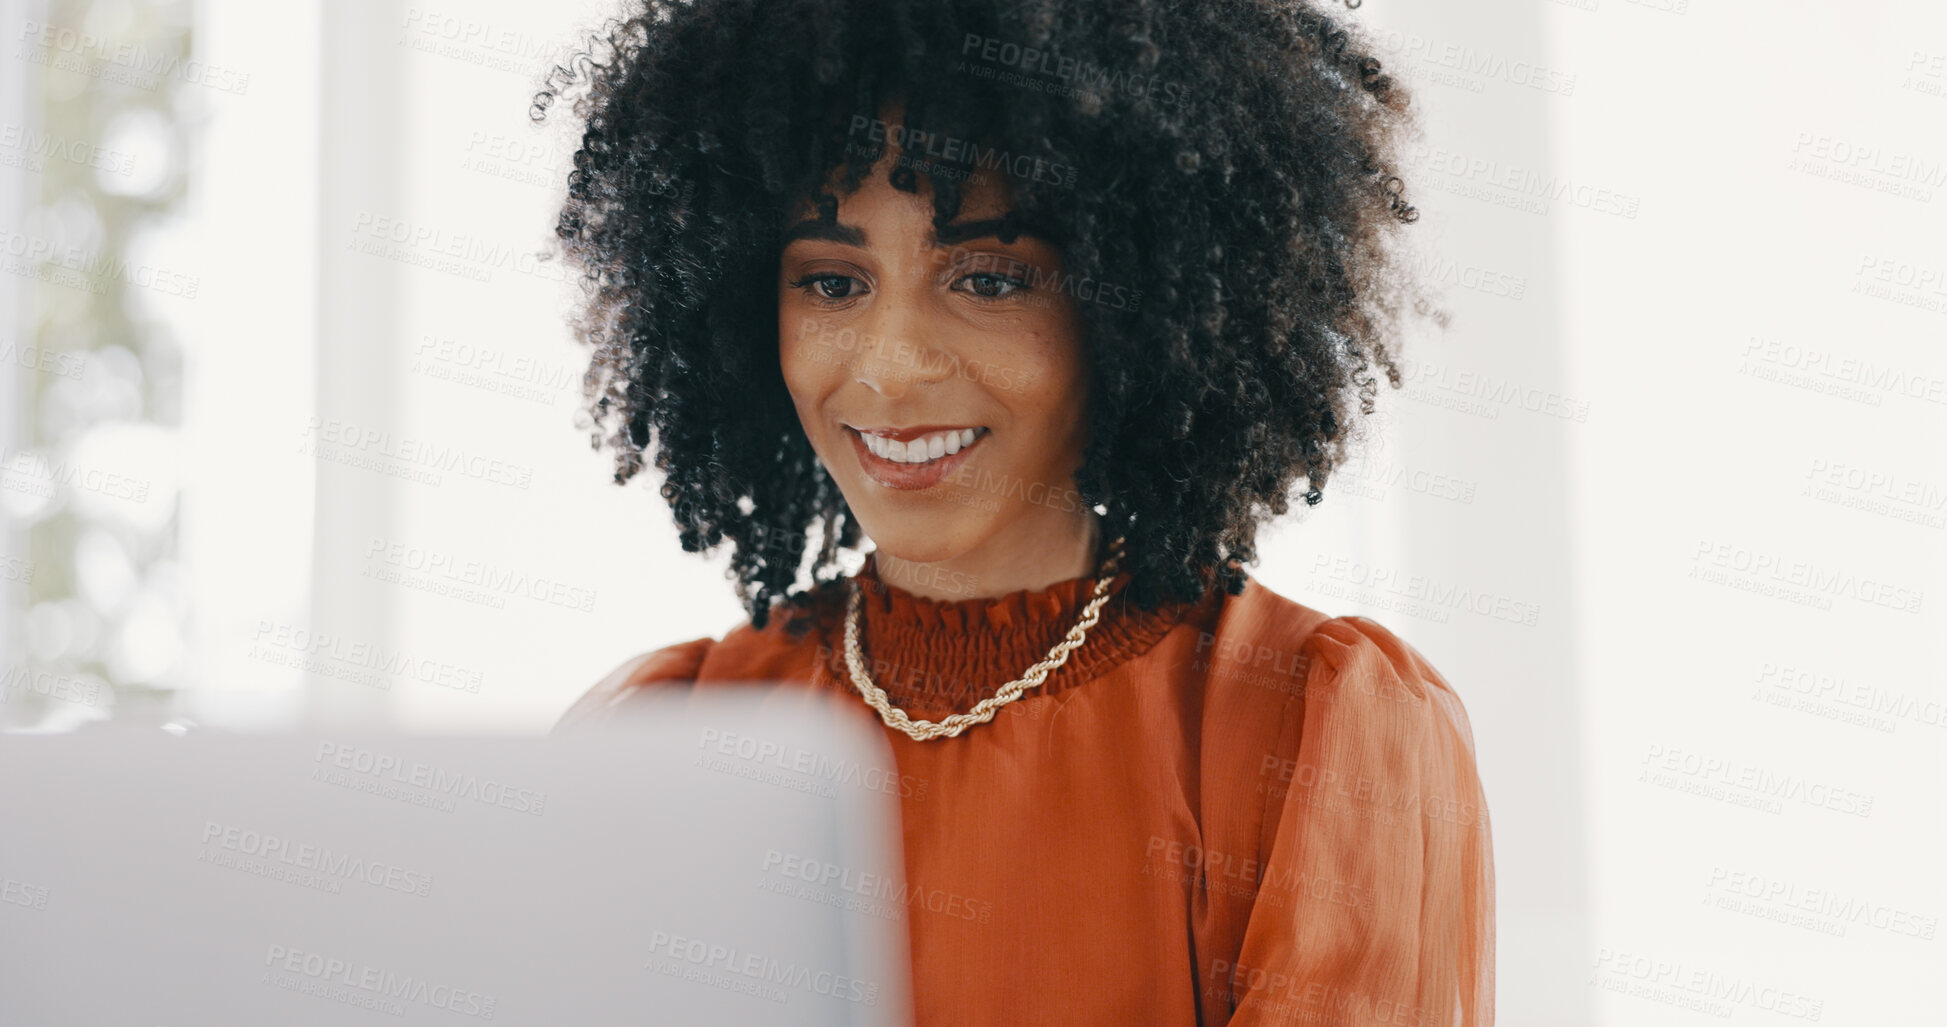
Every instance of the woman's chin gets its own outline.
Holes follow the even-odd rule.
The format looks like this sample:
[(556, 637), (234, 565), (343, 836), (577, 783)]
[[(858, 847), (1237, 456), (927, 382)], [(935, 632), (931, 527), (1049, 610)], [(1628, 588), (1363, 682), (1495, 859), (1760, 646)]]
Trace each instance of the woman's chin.
[(976, 524), (959, 522), (973, 520), (950, 514), (929, 516), (912, 514), (881, 514), (876, 517), (860, 517), (861, 528), (872, 541), (881, 561), (891, 559), (912, 563), (943, 563), (964, 555), (975, 547), (978, 532)]

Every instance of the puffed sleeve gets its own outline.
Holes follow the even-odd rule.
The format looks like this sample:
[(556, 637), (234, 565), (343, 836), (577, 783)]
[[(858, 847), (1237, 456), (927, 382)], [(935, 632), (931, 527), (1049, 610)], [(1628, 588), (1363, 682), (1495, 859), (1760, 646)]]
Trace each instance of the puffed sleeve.
[(577, 726), (601, 721), (615, 705), (643, 686), (657, 682), (694, 680), (714, 641), (709, 636), (641, 654), (626, 661), (592, 687), (564, 712), (551, 733), (563, 733)]
[(1469, 721), (1458, 695), (1419, 653), (1369, 618), (1343, 617), (1324, 622), (1300, 647), (1307, 660), (1304, 689), (1287, 704), (1280, 753), (1274, 756), (1279, 784), (1269, 789), (1260, 884), (1238, 960), (1221, 976), (1236, 1005), (1232, 1027), (1274, 1024), (1492, 1027), (1494, 1003), (1494, 893), (1491, 837)]

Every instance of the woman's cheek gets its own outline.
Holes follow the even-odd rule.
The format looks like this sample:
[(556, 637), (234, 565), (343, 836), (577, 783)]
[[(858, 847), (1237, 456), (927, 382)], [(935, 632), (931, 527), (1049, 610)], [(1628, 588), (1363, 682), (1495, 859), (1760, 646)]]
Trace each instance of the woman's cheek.
[(829, 368), (821, 368), (816, 352), (817, 346), (800, 331), (801, 326), (793, 319), (780, 325), (780, 368), (786, 385), (795, 400), (802, 402), (816, 386)]
[(1079, 417), (1079, 404), (1075, 399), (1085, 386), (1083, 365), (1075, 335), (1050, 332), (1038, 332), (1029, 337), (1029, 346), (1017, 348), (1008, 355), (1019, 393), (1036, 407), (1046, 411), (1050, 422), (1059, 423)]

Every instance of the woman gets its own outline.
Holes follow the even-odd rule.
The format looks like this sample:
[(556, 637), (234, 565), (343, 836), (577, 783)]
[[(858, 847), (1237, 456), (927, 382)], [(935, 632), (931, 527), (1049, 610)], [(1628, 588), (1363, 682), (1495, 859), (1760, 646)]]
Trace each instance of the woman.
[[(1492, 1023), (1492, 848), (1467, 717), (1455, 692), (1414, 649), (1368, 618), (1327, 616), (1271, 593), (1248, 575), (1258, 529), (1297, 487), (1315, 504), (1383, 373), (1399, 385), (1387, 340), (1414, 301), (1394, 233), (1415, 216), (1393, 172), (1407, 101), (1352, 29), (1289, 0), (975, 2), (655, 0), (570, 63), (536, 99), (536, 117), (565, 95), (585, 127), (557, 231), (592, 295), (580, 332), (594, 350), (588, 381), (595, 440), (615, 450), (619, 483), (639, 473), (651, 448), (687, 551), (726, 545), (748, 626), (632, 658), (575, 704), (561, 723), (580, 724), (647, 686), (766, 679), (837, 691), (882, 717), (903, 774), (930, 786), (902, 799), (908, 877), (951, 890), (980, 915), (909, 918), (921, 1023)], [(841, 551), (870, 550), (860, 573), (841, 575)]]

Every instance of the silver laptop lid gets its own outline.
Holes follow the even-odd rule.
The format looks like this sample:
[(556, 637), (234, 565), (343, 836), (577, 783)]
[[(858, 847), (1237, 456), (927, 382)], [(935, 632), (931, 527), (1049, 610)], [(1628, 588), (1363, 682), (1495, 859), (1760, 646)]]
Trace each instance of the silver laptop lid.
[(800, 690), (716, 689), (642, 696), (605, 723), (542, 739), (351, 734), (230, 735), (107, 726), (70, 735), (0, 736), (0, 1023), (199, 1027), (216, 1024), (898, 1024), (910, 1022), (910, 995), (894, 768), (883, 736)]

